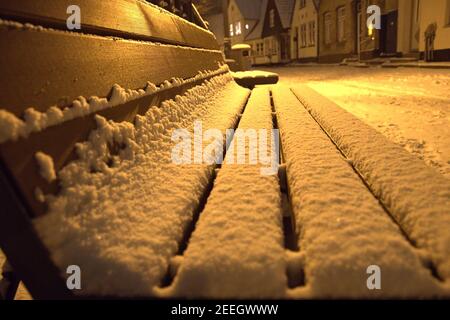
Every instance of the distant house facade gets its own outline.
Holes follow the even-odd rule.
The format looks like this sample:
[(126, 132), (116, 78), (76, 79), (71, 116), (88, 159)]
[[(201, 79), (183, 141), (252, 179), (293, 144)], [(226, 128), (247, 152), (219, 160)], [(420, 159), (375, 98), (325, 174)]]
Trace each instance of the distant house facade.
[(422, 0), (419, 4), (419, 49), (423, 58), (426, 58), (427, 41), (427, 37), (430, 38), (429, 41), (433, 40), (432, 45), (433, 52), (431, 56), (428, 60), (433, 61), (450, 61), (450, 0), (438, 0), (426, 1)]
[[(412, 8), (415, 0), (407, 0), (410, 5), (405, 4), (409, 11), (399, 11), (401, 0), (325, 0), (320, 2), (319, 17), (319, 62), (338, 62), (349, 57), (356, 57), (365, 60), (380, 57), (400, 56), (403, 49), (409, 52), (418, 46), (411, 41), (411, 35), (414, 25), (411, 20)], [(367, 10), (370, 5), (378, 5), (381, 10), (381, 30), (367, 28), (368, 15)], [(408, 42), (408, 48), (402, 47)]]
[[(229, 30), (232, 44), (245, 43), (250, 45), (252, 49), (252, 62), (254, 65), (284, 63), (290, 61), (290, 33), (291, 21), (295, 0), (257, 0), (251, 1), (245, 0), (241, 1), (237, 0), (231, 0), (229, 6)], [(243, 25), (245, 32), (241, 29)], [(251, 16), (248, 11), (252, 12)], [(234, 6), (238, 7), (238, 11)]]
[[(228, 0), (228, 25), (225, 29), (225, 37), (230, 39), (231, 44), (246, 43), (252, 46), (252, 64), (263, 64), (282, 63), (290, 61), (309, 62), (317, 61), (322, 63), (339, 62), (346, 58), (366, 60), (382, 57), (420, 57), (435, 61), (450, 61), (450, 0), (296, 0)], [(381, 30), (368, 28), (367, 23), (370, 13), (366, 11), (370, 5), (378, 5), (381, 10)]]
[(311, 0), (297, 0), (295, 3), (294, 10), (292, 15), (291, 34), (290, 38), (291, 44), (291, 59), (300, 62), (313, 62), (317, 61), (318, 53), (318, 9), (319, 1)]
[(329, 0), (327, 1), (321, 1), (318, 15), (319, 33), (319, 62), (339, 62), (346, 58), (357, 54), (357, 23), (355, 18), (357, 15), (357, 4), (351, 0)]
[(230, 39), (232, 45), (243, 43), (245, 43), (245, 39), (258, 23), (261, 17), (260, 13), (260, 9), (264, 0), (230, 0), (228, 4), (228, 23), (227, 34)]

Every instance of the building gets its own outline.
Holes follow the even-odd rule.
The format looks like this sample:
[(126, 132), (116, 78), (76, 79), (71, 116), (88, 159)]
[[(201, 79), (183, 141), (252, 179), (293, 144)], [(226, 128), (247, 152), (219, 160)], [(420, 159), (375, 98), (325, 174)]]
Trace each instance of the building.
[[(339, 62), (346, 58), (353, 57), (365, 60), (381, 57), (392, 57), (402, 55), (397, 49), (402, 46), (407, 42), (410, 43), (411, 31), (412, 25), (407, 26), (406, 19), (410, 19), (412, 11), (401, 13), (401, 19), (399, 19), (399, 0), (322, 0), (320, 4), (319, 14), (318, 18), (319, 24), (319, 62)], [(378, 30), (367, 27), (367, 21), (370, 14), (367, 13), (367, 8), (371, 5), (376, 5), (380, 7), (381, 11), (381, 29)], [(406, 27), (409, 32), (404, 32)], [(412, 3), (414, 0), (406, 0)], [(400, 20), (401, 26), (398, 25)]]
[(284, 63), (290, 61), (290, 31), (292, 14), (295, 2), (294, 0), (230, 0), (228, 9), (229, 33), (232, 45), (243, 43), (249, 44), (252, 48), (252, 58), (253, 64), (267, 64)]
[[(449, 61), (450, 43), (450, 0), (435, 0), (431, 1), (419, 0), (321, 0), (318, 17), (318, 52), (319, 62), (339, 62), (346, 58), (352, 57), (367, 60), (382, 57), (390, 58), (395, 57), (412, 57), (417, 58), (426, 56), (427, 60), (440, 61)], [(378, 5), (381, 10), (381, 30), (367, 28), (367, 22), (369, 15), (366, 9), (371, 5)], [(295, 13), (293, 23), (302, 25), (302, 18), (295, 18)], [(302, 30), (300, 26), (300, 32), (299, 42), (301, 43)], [(428, 47), (430, 52), (427, 56), (426, 52)], [(295, 39), (295, 30), (293, 38)]]
[(245, 43), (245, 39), (256, 26), (261, 18), (261, 8), (266, 1), (264, 0), (230, 0), (228, 4), (228, 28), (227, 32), (229, 37), (231, 41), (231, 45)]
[(318, 44), (319, 48), (319, 62), (339, 62), (348, 57), (358, 55), (357, 36), (357, 24), (356, 20), (357, 12), (357, 3), (351, 0), (326, 0), (320, 2), (318, 17), (319, 32), (318, 34), (319, 40)]
[(427, 1), (421, 0), (419, 3), (419, 48), (422, 58), (424, 58), (426, 49), (426, 38), (425, 34), (431, 29), (434, 29), (433, 46), (434, 51), (430, 60), (435, 61), (450, 61), (450, 0), (437, 0)]
[(421, 35), (420, 34), (420, 0), (399, 0), (398, 7), (398, 33), (397, 52), (406, 57), (420, 57), (420, 47), (419, 47)]
[(291, 59), (300, 62), (313, 62), (317, 61), (318, 51), (317, 43), (318, 39), (318, 6), (319, 2), (312, 0), (296, 0), (292, 16), (291, 33), (290, 42), (291, 40)]

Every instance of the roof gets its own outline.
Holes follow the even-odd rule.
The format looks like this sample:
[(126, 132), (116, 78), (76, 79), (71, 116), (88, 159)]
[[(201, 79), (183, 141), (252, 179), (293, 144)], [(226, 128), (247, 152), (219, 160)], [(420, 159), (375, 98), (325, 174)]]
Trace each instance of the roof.
[(294, 10), (295, 2), (295, 0), (275, 0), (275, 3), (277, 7), (280, 17), (283, 28), (290, 28), (292, 15)]
[[(295, 4), (295, 0), (274, 0), (281, 19), (282, 27), (286, 29), (291, 27), (291, 20), (293, 13)], [(260, 8), (257, 19), (258, 21), (254, 28), (252, 29), (246, 37), (245, 40), (251, 40), (260, 39), (262, 36), (264, 21), (268, 3), (269, 0), (260, 0)], [(252, 3), (252, 8), (254, 8), (254, 2), (259, 0), (243, 0), (239, 2)], [(239, 1), (235, 0), (237, 2)]]
[(255, 8), (259, 8), (264, 0), (235, 0), (235, 1), (241, 12), (241, 13), (245, 19), (252, 20), (256, 20), (260, 19), (260, 13), (258, 9), (255, 10)]
[(268, 0), (262, 0), (260, 3), (260, 8), (257, 19), (259, 20), (254, 27), (249, 33), (246, 37), (245, 40), (252, 40), (261, 38), (263, 30), (265, 14), (268, 2)]

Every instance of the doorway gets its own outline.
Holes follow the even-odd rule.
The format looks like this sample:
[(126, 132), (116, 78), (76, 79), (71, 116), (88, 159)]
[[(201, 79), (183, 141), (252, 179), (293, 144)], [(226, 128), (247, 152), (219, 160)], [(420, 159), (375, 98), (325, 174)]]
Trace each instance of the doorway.
[(397, 54), (397, 40), (398, 18), (398, 11), (393, 11), (382, 16), (382, 28), (380, 34), (380, 49), (382, 54), (391, 56)]

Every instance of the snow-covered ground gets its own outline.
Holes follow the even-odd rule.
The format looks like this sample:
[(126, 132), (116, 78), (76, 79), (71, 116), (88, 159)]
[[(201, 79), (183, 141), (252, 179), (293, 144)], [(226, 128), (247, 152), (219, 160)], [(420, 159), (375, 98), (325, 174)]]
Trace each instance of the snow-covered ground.
[(306, 84), (379, 131), (390, 139), (438, 170), (449, 179), (450, 176), (450, 70), (407, 68), (392, 69), (380, 68), (361, 69), (357, 68), (334, 66), (318, 66), (314, 67), (290, 67), (264, 68), (260, 69), (278, 73), (280, 77), (280, 82), (294, 87), (296, 82)]

